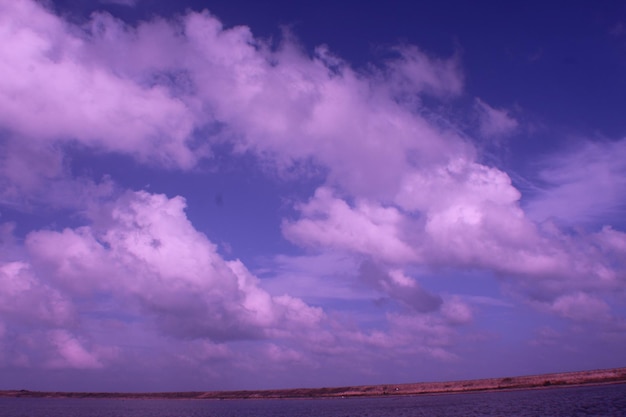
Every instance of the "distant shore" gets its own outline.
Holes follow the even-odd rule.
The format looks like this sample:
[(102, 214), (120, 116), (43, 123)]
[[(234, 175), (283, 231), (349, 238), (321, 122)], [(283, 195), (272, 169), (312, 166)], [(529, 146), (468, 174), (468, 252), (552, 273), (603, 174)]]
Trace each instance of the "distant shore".
[(454, 393), (556, 387), (592, 384), (626, 383), (626, 367), (609, 369), (512, 377), (481, 379), (443, 382), (372, 385), (326, 388), (310, 388), (263, 390), (188, 392), (121, 393), (117, 392), (51, 392), (20, 390), (10, 390), (0, 391), (0, 397), (39, 398), (97, 398), (142, 399), (256, 399), (364, 397)]

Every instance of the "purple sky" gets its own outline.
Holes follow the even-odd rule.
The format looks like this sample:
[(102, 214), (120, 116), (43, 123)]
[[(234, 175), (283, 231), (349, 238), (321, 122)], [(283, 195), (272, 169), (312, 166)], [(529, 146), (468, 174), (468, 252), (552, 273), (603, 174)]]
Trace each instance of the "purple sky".
[(623, 2), (578, 2), (565, 8), (536, 2), (444, 2), (301, 2), (121, 0), (0, 1), (0, 389), (137, 391), (284, 388), (464, 379), (625, 366), (626, 326), (626, 8)]

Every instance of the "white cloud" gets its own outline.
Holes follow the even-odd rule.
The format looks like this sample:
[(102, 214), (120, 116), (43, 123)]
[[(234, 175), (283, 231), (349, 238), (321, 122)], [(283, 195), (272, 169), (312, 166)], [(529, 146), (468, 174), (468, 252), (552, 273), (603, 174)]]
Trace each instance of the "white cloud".
[[(625, 265), (618, 259), (622, 250), (622, 234), (607, 228), (596, 234), (573, 236), (544, 224), (540, 227), (525, 216), (519, 204), (520, 193), (513, 187), (508, 176), (500, 170), (461, 160), (435, 170), (409, 173), (398, 194), (397, 205), (382, 206), (380, 202), (358, 199), (351, 205), (327, 188), (320, 188), (308, 203), (298, 206), (301, 218), (283, 223), (283, 232), (288, 239), (304, 247), (330, 248), (374, 260), (398, 268), (398, 276), (403, 276), (402, 268), (409, 266), (475, 268), (491, 271), (506, 278), (507, 288), (530, 299), (555, 299), (572, 291), (599, 291), (607, 297), (609, 290), (620, 287)], [(395, 280), (385, 272), (381, 272), (382, 282), (377, 288), (398, 301), (407, 302), (411, 292), (405, 281)], [(459, 308), (458, 320), (467, 322)], [(571, 314), (563, 316), (573, 318)]]
[(141, 161), (160, 165), (190, 168), (204, 152), (190, 149), (192, 128), (215, 123), (225, 127), (220, 137), (207, 140), (234, 140), (238, 150), (252, 150), (280, 167), (291, 166), (294, 161), (311, 160), (329, 169), (330, 180), (361, 194), (390, 195), (408, 164), (406, 153), (415, 155), (411, 164), (438, 158), (445, 153), (465, 153), (467, 147), (451, 132), (445, 133), (418, 114), (398, 103), (393, 88), (399, 77), (412, 94), (458, 92), (462, 84), (457, 59), (441, 60), (430, 58), (415, 48), (407, 46), (399, 49), (399, 58), (388, 63), (389, 78), (373, 73), (358, 73), (320, 49), (315, 57), (309, 58), (287, 38), (276, 51), (255, 39), (246, 27), (224, 29), (219, 21), (208, 13), (189, 13), (179, 23), (184, 29), (161, 20), (143, 23), (135, 29), (104, 14), (96, 14), (82, 32), (52, 15), (35, 3), (21, 1), (20, 5), (4, 6), (8, 30), (4, 32), (3, 65), (0, 69), (4, 82), (0, 87), (1, 124), (15, 135), (40, 143), (78, 141), (90, 147), (131, 154)]
[(0, 315), (12, 323), (20, 323), (28, 326), (32, 325), (59, 326), (71, 324), (75, 317), (75, 312), (71, 300), (54, 288), (38, 280), (27, 263), (16, 261), (0, 263), (0, 303)]
[(273, 297), (259, 287), (257, 279), (238, 261), (225, 261), (217, 254), (215, 246), (202, 234), (195, 230), (184, 214), (185, 201), (179, 197), (170, 198), (139, 192), (124, 195), (99, 215), (96, 225), (66, 230), (61, 232), (43, 231), (31, 232), (26, 243), (34, 263), (47, 272), (57, 284), (76, 294), (92, 295), (102, 292), (136, 302), (152, 316), (165, 332), (181, 337), (227, 340), (256, 337), (267, 337), (275, 329), (299, 328), (304, 329), (315, 327), (324, 313), (288, 296)]
[(0, 23), (4, 29), (0, 34), (0, 125), (12, 135), (27, 139), (42, 147), (51, 142), (78, 142), (88, 146), (116, 152), (130, 153), (143, 161), (188, 168), (193, 165), (196, 158), (185, 144), (192, 129), (192, 118), (186, 106), (160, 86), (144, 87), (104, 67), (91, 65), (83, 60), (83, 51), (90, 48), (89, 40), (78, 36), (76, 30), (35, 2), (22, 1), (4, 3), (0, 8)]
[[(184, 213), (184, 199), (140, 192), (114, 197), (111, 189), (96, 192), (96, 184), (87, 184), (81, 193), (65, 163), (64, 145), (77, 142), (89, 150), (124, 153), (156, 166), (189, 169), (206, 153), (191, 151), (190, 137), (193, 128), (215, 123), (225, 126), (221, 134), (203, 141), (232, 141), (237, 151), (250, 150), (282, 169), (297, 161), (311, 160), (329, 171), (328, 181), (357, 195), (392, 196), (404, 169), (421, 161), (430, 162), (446, 153), (467, 154), (469, 148), (454, 134), (445, 132), (397, 102), (399, 84), (413, 95), (428, 94), (442, 97), (459, 93), (462, 82), (456, 59), (438, 60), (408, 46), (380, 72), (360, 73), (321, 49), (310, 59), (287, 38), (276, 51), (254, 38), (247, 27), (224, 29), (219, 21), (207, 13), (189, 13), (176, 24), (157, 19), (132, 28), (104, 14), (95, 14), (87, 25), (77, 29), (32, 2), (3, 6), (6, 28), (2, 50), (4, 85), (0, 82), (0, 123), (9, 133), (5, 146), (4, 195), (8, 200), (24, 194), (51, 203), (59, 195), (78, 197), (90, 220), (83, 227), (32, 231), (26, 238), (27, 257), (24, 263), (36, 285), (47, 286), (69, 299), (108, 300), (127, 319), (143, 321), (146, 315), (167, 335), (217, 341), (260, 338), (306, 340), (319, 352), (346, 349), (347, 333), (339, 323), (329, 324), (324, 312), (276, 289), (273, 295), (264, 290), (257, 279), (239, 260), (226, 261), (218, 255), (214, 244), (192, 226)], [(361, 217), (350, 221), (352, 207), (332, 194), (329, 188), (321, 188), (313, 199), (300, 207), (305, 215), (331, 207), (349, 224), (332, 237), (338, 247), (365, 255), (380, 249), (383, 260), (401, 263), (416, 256), (412, 249), (394, 236), (402, 227), (400, 210), (360, 197), (355, 206)], [(106, 365), (101, 347), (62, 325), (31, 337), (48, 340), (50, 366), (86, 368)], [(294, 357), (293, 350), (282, 346), (265, 352), (267, 357)], [(332, 231), (331, 223), (318, 234), (320, 244), (334, 246), (323, 233)], [(323, 321), (343, 335), (337, 339), (321, 327)], [(436, 300), (414, 284), (414, 295)], [(296, 241), (301, 222), (289, 226)], [(203, 358), (213, 354), (193, 352), (184, 357)], [(397, 283), (402, 272), (393, 272), (388, 284)], [(389, 239), (371, 243), (379, 231)], [(398, 297), (401, 292), (396, 287), (383, 289)], [(365, 240), (357, 235), (368, 230)], [(48, 189), (67, 190), (51, 194)]]
[(285, 235), (290, 241), (321, 248), (327, 248), (331, 247), (371, 256), (385, 261), (403, 263), (418, 259), (420, 254), (404, 242), (400, 236), (403, 230), (403, 216), (395, 207), (383, 207), (376, 203), (371, 203), (365, 200), (357, 201), (355, 208), (351, 207), (343, 200), (334, 196), (331, 190), (327, 188), (319, 188), (312, 199), (308, 203), (297, 206), (303, 217), (295, 222), (284, 222), (282, 228)]

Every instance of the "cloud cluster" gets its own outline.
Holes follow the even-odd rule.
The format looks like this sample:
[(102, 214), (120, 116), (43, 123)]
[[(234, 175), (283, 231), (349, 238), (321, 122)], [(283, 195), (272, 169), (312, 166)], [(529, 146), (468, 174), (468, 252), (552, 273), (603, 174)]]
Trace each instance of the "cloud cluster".
[(288, 296), (272, 297), (258, 287), (257, 280), (240, 261), (225, 261), (217, 254), (215, 245), (193, 227), (184, 214), (184, 200), (179, 197), (169, 199), (164, 196), (138, 192), (121, 197), (104, 213), (100, 213), (96, 225), (60, 231), (39, 231), (28, 234), (26, 246), (38, 268), (52, 280), (72, 293), (91, 295), (101, 293), (134, 299), (142, 308), (158, 317), (159, 323), (169, 333), (182, 338), (206, 337), (215, 340), (229, 340), (263, 336), (274, 328), (307, 328), (320, 321), (322, 312)]
[(258, 279), (238, 260), (226, 261), (217, 254), (215, 245), (193, 227), (186, 217), (183, 198), (137, 192), (125, 194), (94, 214), (93, 225), (59, 231), (41, 230), (28, 233), (25, 243), (29, 261), (4, 262), (0, 276), (3, 285), (1, 317), (11, 326), (27, 326), (46, 332), (48, 341), (64, 361), (52, 361), (59, 367), (65, 362), (77, 367), (98, 367), (103, 365), (96, 355), (86, 350), (68, 329), (79, 331), (86, 316), (101, 309), (106, 313), (122, 315), (127, 321), (149, 316), (162, 333), (181, 339), (206, 339), (220, 342), (233, 340), (295, 337), (317, 329), (324, 318), (322, 311), (288, 295), (272, 296), (259, 287)]

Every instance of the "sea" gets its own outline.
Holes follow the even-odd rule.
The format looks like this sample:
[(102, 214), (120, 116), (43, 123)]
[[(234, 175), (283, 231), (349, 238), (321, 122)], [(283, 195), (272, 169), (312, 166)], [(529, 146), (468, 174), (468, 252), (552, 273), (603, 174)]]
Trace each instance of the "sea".
[(0, 398), (0, 417), (319, 417), (363, 417), (512, 416), (572, 417), (579, 416), (626, 416), (626, 384), (607, 385), (453, 394), (360, 398), (222, 400), (100, 399)]

